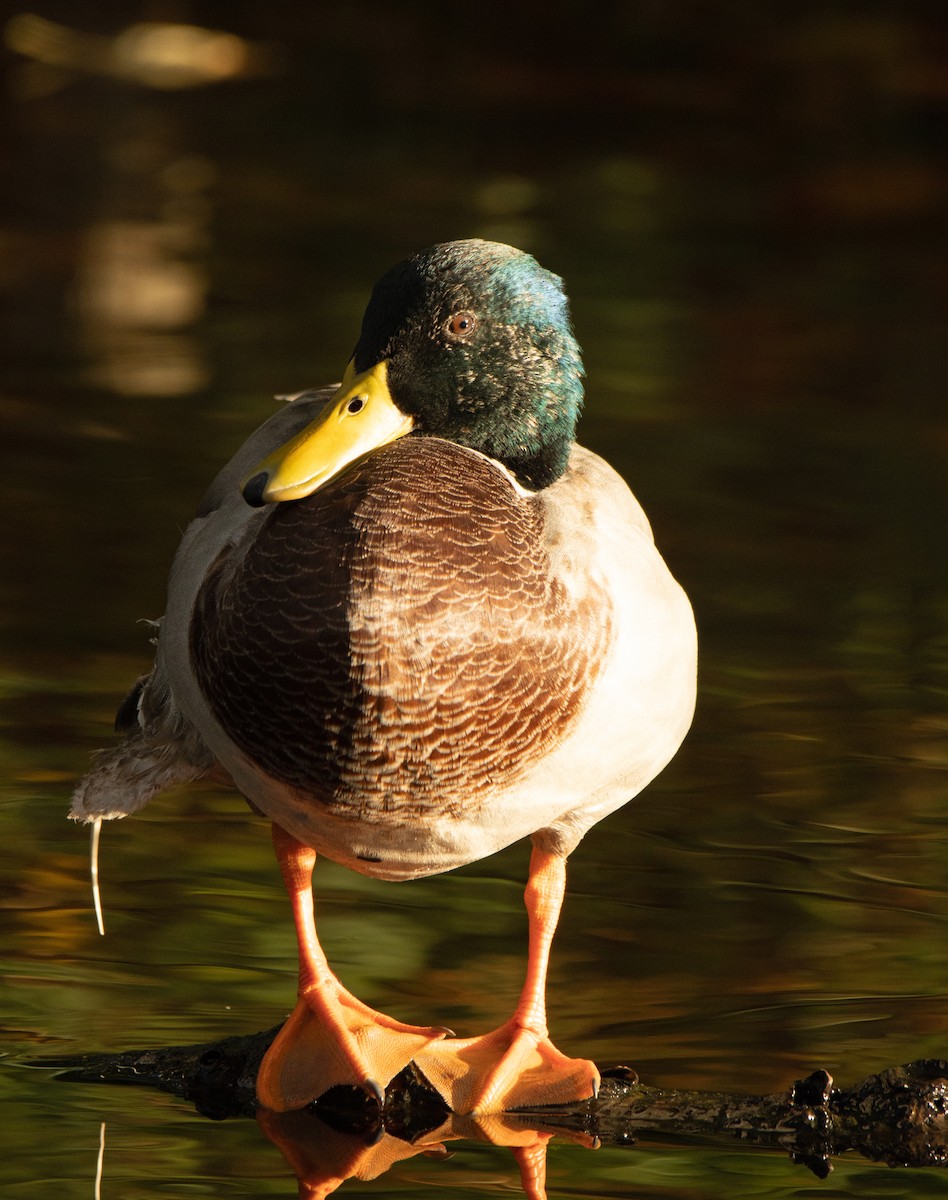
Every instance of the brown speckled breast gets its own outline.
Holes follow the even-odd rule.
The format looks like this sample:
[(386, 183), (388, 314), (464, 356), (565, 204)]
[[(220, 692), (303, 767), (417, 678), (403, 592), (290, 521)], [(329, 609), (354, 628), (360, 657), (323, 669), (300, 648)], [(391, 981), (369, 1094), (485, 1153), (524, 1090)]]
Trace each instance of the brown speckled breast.
[(190, 627), (192, 658), (201, 688), (229, 737), (267, 773), (308, 798), (364, 820), (384, 821), (386, 813), (452, 813), (478, 806), (497, 788), (509, 785), (566, 734), (582, 708), (583, 695), (595, 680), (611, 634), (607, 599), (593, 583), (587, 595), (575, 601), (551, 574), (543, 537), (541, 504), (520, 497), (491, 464), (442, 440), (411, 437), (384, 448), (304, 500), (275, 505), (246, 552), (224, 551), (199, 591)]

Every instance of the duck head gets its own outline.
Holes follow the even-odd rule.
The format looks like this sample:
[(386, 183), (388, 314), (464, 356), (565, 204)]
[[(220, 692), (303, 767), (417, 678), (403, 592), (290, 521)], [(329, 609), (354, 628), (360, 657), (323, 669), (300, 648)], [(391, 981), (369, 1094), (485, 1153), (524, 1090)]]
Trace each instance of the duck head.
[(360, 337), (338, 392), (315, 421), (257, 465), (241, 488), (251, 505), (304, 498), (353, 462), (401, 436), (432, 436), (450, 440), (498, 460), (526, 489), (539, 490), (556, 480), (565, 470), (582, 401), (582, 361), (572, 330), (562, 281), (523, 251), (478, 239), (439, 244), (394, 266), (377, 282), (364, 315)]

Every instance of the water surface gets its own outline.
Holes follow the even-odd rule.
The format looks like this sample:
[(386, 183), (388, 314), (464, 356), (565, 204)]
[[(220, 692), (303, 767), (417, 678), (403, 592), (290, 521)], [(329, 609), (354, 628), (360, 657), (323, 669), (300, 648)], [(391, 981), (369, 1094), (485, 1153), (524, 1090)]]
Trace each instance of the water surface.
[[(945, 1054), (948, 711), (948, 426), (945, 422), (943, 152), (932, 118), (944, 102), (921, 6), (873, 19), (840, 5), (769, 26), (732, 5), (719, 30), (698, 32), (675, 7), (632, 24), (617, 13), (502, 44), (407, 5), (402, 24), (329, 6), (324, 23), (296, 4), (272, 12), (193, 5), (189, 16), (272, 47), (261, 77), (174, 92), (79, 70), (61, 76), (11, 51), (3, 119), (9, 134), (0, 427), (3, 449), (0, 884), (5, 1195), (91, 1195), (101, 1122), (107, 1123), (104, 1195), (292, 1195), (289, 1169), (249, 1121), (212, 1124), (163, 1095), (60, 1084), (16, 1064), (34, 1056), (194, 1042), (269, 1027), (291, 1006), (295, 940), (264, 825), (235, 796), (203, 785), (162, 797), (135, 819), (107, 828), (102, 855), (108, 937), (98, 939), (88, 899), (85, 834), (63, 820), (71, 784), (109, 734), (116, 702), (149, 661), (147, 619), (160, 615), (169, 558), (208, 478), (273, 405), (272, 396), (339, 377), (371, 283), (389, 263), (432, 241), (471, 235), (514, 241), (566, 277), (589, 375), (582, 440), (622, 470), (651, 516), (659, 544), (696, 607), (702, 650), (699, 711), (684, 750), (642, 797), (590, 833), (575, 855), (549, 983), (552, 1034), (566, 1051), (635, 1065), (652, 1084), (775, 1092), (820, 1065), (846, 1083), (893, 1063)], [(474, 1032), (506, 1017), (519, 991), (526, 941), (521, 897), (529, 848), (522, 845), (450, 875), (403, 885), (374, 883), (322, 862), (316, 875), (320, 926), (331, 961), (356, 994), (394, 1014)], [(919, 1196), (945, 1192), (945, 1176), (844, 1160), (822, 1185), (780, 1153), (680, 1141), (590, 1152), (555, 1142), (549, 1156), (551, 1196)], [(466, 1142), (449, 1163), (412, 1159), (361, 1190), (377, 1195), (447, 1188), (473, 1197), (511, 1191), (516, 1174), (508, 1151)], [(109, 35), (142, 15), (129, 3), (96, 18)]]

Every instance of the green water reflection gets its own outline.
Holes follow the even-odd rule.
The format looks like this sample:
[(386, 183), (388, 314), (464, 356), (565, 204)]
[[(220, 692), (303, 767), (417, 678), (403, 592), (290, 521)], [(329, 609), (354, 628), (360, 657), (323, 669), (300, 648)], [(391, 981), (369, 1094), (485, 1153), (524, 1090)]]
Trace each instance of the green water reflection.
[[(849, 1082), (893, 1062), (945, 1054), (948, 711), (948, 436), (944, 347), (943, 86), (924, 5), (856, 12), (843, 3), (767, 23), (752, 5), (727, 5), (713, 30), (678, 7), (606, 10), (592, 25), (527, 4), (498, 50), (483, 20), (460, 36), (454, 15), (407, 5), (399, 23), (382, 7), (284, 5), (265, 15), (244, 4), (186, 6), (188, 19), (233, 31), (274, 51), (268, 75), (176, 93), (11, 56), (3, 119), (10, 138), (0, 274), (6, 319), (0, 409), (3, 448), (0, 883), (1, 1048), (12, 1058), (204, 1040), (270, 1026), (291, 1005), (294, 940), (265, 827), (233, 796), (204, 787), (168, 796), (105, 834), (103, 869), (108, 938), (97, 939), (87, 894), (84, 835), (63, 820), (71, 782), (108, 735), (116, 701), (149, 660), (148, 631), (135, 620), (160, 614), (169, 557), (207, 479), (283, 392), (338, 377), (351, 349), (368, 287), (383, 268), (410, 250), (447, 237), (478, 235), (516, 241), (566, 277), (589, 372), (583, 440), (623, 470), (651, 516), (661, 548), (693, 599), (702, 641), (700, 702), (693, 732), (673, 765), (634, 805), (591, 832), (575, 856), (551, 974), (551, 1026), (564, 1051), (633, 1063), (650, 1083), (774, 1091), (818, 1065)], [(497, 1024), (516, 999), (523, 962), (525, 846), (448, 876), (395, 887), (321, 864), (316, 885), (326, 948), (346, 984), (388, 1012), (469, 1031)], [(9, 1141), (0, 1172), (6, 1195), (90, 1195), (101, 1121), (107, 1121), (106, 1194), (290, 1195), (287, 1168), (249, 1123), (209, 1124), (163, 1096), (66, 1087), (12, 1065), (0, 1074)], [(940, 1172), (899, 1173), (845, 1160), (823, 1185), (778, 1154), (681, 1142), (588, 1152), (555, 1142), (549, 1156), (551, 1196), (930, 1195), (948, 1187)], [(508, 1151), (466, 1144), (449, 1164), (413, 1159), (363, 1191), (400, 1193), (430, 1185), (484, 1196), (513, 1185)], [(143, 15), (129, 2), (94, 18), (104, 35)]]

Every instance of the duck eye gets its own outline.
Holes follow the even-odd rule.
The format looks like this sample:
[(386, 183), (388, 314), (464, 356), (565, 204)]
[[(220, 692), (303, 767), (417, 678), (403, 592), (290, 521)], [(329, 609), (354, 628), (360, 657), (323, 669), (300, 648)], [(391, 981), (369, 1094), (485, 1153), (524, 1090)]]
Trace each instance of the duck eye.
[(473, 312), (465, 310), (453, 315), (447, 322), (446, 331), (451, 337), (457, 340), (466, 340), (473, 332), (477, 323), (477, 318)]
[(356, 414), (364, 408), (366, 402), (364, 396), (357, 396), (350, 400), (346, 408), (347, 413), (352, 414)]

